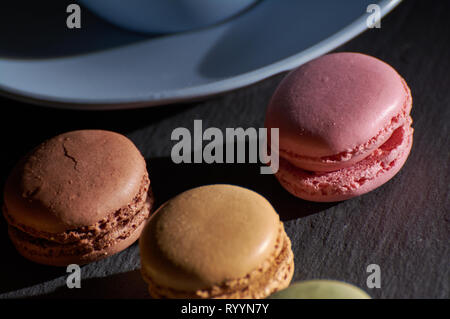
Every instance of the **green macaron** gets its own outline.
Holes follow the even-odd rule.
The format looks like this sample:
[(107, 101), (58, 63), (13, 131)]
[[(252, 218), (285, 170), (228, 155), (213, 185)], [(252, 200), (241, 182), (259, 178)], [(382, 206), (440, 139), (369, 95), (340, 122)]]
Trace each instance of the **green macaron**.
[(371, 299), (371, 297), (365, 292), (359, 288), (350, 284), (344, 282), (329, 280), (310, 280), (295, 283), (284, 289), (270, 296), (269, 299)]

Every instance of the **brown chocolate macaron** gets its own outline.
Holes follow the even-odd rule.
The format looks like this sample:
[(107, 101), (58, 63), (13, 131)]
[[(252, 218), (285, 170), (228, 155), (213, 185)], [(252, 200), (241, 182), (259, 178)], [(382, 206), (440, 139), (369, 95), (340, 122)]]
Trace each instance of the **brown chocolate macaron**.
[(7, 221), (10, 238), (20, 254), (37, 263), (60, 266), (76, 263), (83, 264), (101, 259), (125, 249), (138, 239), (151, 210), (153, 198), (149, 192), (150, 186), (145, 160), (134, 144), (123, 135), (109, 131), (95, 130), (81, 130), (62, 134), (46, 141), (37, 147), (21, 160), (11, 173), (5, 184), (3, 213)]

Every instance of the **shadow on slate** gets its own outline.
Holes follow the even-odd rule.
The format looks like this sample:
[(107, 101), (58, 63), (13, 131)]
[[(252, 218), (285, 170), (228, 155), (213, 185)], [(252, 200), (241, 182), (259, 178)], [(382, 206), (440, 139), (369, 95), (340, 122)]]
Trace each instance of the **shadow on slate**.
[[(156, 107), (143, 109), (110, 111), (76, 111), (48, 108), (30, 105), (0, 97), (0, 118), (8, 118), (7, 122), (1, 127), (2, 145), (8, 152), (8, 156), (2, 158), (3, 164), (0, 173), (0, 191), (2, 195), (6, 179), (16, 162), (34, 147), (50, 137), (70, 130), (87, 129), (103, 129), (115, 131), (125, 134), (157, 122), (186, 110), (194, 104), (173, 105), (169, 107)], [(3, 253), (3, 257), (0, 266), (0, 294), (28, 287), (66, 275), (65, 267), (53, 267), (32, 263), (18, 254), (9, 238), (7, 230), (7, 224), (3, 216), (0, 216), (0, 247)], [(11, 131), (15, 131), (14, 138), (11, 138)], [(3, 196), (1, 196), (1, 207), (3, 204)]]
[(66, 13), (67, 6), (75, 1), (65, 0), (61, 1), (53, 0), (46, 1), (29, 1), (25, 3), (21, 1), (4, 1), (1, 6), (0, 15), (0, 57), (5, 57), (27, 59), (42, 59), (75, 55), (104, 50), (146, 40), (152, 37), (126, 31), (116, 27), (91, 14), (87, 9), (82, 9), (81, 29), (67, 29), (66, 20), (70, 13)]
[(65, 286), (60, 287), (51, 293), (30, 297), (41, 299), (49, 298), (72, 299), (99, 299), (137, 299), (150, 298), (146, 284), (141, 277), (140, 270), (131, 271), (112, 275), (105, 277), (81, 279), (81, 288), (74, 288), (70, 289)]
[(0, 264), (0, 293), (4, 293), (35, 285), (47, 281), (66, 275), (66, 267), (55, 267), (37, 264), (27, 260), (18, 253), (9, 238), (5, 219), (2, 217), (0, 220), (0, 248), (2, 252), (2, 261)]
[[(0, 118), (5, 118), (9, 120), (1, 126), (2, 146), (8, 150), (8, 156), (3, 158), (3, 164), (0, 173), (0, 181), (2, 190), (5, 181), (12, 168), (18, 160), (33, 148), (45, 140), (54, 136), (71, 130), (90, 129), (102, 129), (109, 130), (124, 134), (152, 125), (168, 117), (174, 116), (178, 113), (183, 112), (194, 106), (194, 104), (176, 104), (176, 105), (137, 109), (108, 111), (90, 111), (57, 109), (35, 106), (0, 97)], [(11, 132), (15, 132), (14, 138), (10, 138)]]
[(154, 192), (156, 207), (158, 207), (166, 201), (182, 192), (195, 187), (213, 184), (230, 184), (245, 187), (254, 191), (265, 197), (273, 206), (280, 216), (281, 221), (286, 221), (303, 217), (320, 212), (338, 204), (337, 202), (331, 203), (319, 203), (306, 201), (295, 197), (286, 191), (278, 182), (274, 175), (264, 175), (260, 174), (260, 168), (262, 164), (208, 164), (204, 163), (194, 164), (175, 164), (170, 157), (158, 158), (148, 160), (147, 166), (148, 168), (153, 192)]

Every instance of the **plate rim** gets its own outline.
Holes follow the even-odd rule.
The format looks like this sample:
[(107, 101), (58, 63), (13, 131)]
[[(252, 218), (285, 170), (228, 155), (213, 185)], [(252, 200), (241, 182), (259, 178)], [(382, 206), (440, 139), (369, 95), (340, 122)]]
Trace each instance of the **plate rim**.
[[(174, 90), (162, 91), (157, 93), (151, 93), (131, 99), (97, 99), (93, 101), (84, 100), (80, 98), (65, 98), (55, 97), (19, 90), (0, 83), (0, 95), (11, 99), (42, 106), (66, 109), (81, 110), (112, 110), (150, 107), (178, 103), (186, 103), (225, 93), (254, 84), (265, 79), (295, 68), (313, 59), (333, 50), (354, 38), (368, 29), (366, 22), (369, 13), (365, 13), (354, 21), (330, 36), (300, 52), (252, 71), (247, 72), (234, 76), (208, 83)], [(378, 2), (381, 10), (381, 19), (385, 16), (403, 1), (401, 0), (382, 0)]]

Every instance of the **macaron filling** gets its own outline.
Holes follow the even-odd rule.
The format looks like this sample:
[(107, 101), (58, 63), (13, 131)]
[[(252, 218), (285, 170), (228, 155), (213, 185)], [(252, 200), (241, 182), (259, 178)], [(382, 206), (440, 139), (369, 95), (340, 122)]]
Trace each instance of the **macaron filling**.
[(56, 259), (61, 258), (66, 260), (69, 257), (73, 256), (79, 259), (83, 259), (83, 255), (87, 256), (98, 253), (102, 253), (109, 248), (130, 237), (148, 219), (153, 203), (153, 198), (149, 189), (149, 180), (146, 173), (142, 181), (141, 187), (131, 203), (109, 214), (104, 218), (93, 225), (84, 226), (59, 233), (52, 233), (43, 231), (39, 231), (25, 225), (17, 222), (8, 211), (5, 205), (3, 211), (5, 217), (8, 222), (8, 230), (13, 242), (19, 251), (29, 256), (46, 257), (50, 257)]
[(237, 278), (228, 280), (220, 284), (208, 288), (195, 291), (184, 291), (158, 285), (152, 277), (146, 272), (143, 266), (141, 270), (144, 280), (148, 283), (150, 295), (155, 298), (218, 298), (222, 299), (233, 298), (241, 298), (245, 295), (248, 298), (263, 298), (278, 290), (278, 288), (291, 280), (294, 271), (293, 264), (293, 256), (290, 239), (285, 233), (283, 224), (280, 222), (276, 243), (272, 254), (264, 261), (262, 265), (250, 272), (244, 278)]
[[(413, 130), (411, 126), (412, 119), (408, 116), (408, 123), (395, 130), (388, 140), (363, 160), (358, 162), (352, 166), (341, 169), (337, 171), (327, 172), (310, 172), (292, 165), (288, 160), (280, 159), (280, 169), (276, 176), (280, 182), (288, 191), (297, 196), (299, 195), (303, 198), (318, 201), (327, 200), (325, 201), (341, 200), (365, 193), (368, 187), (374, 187), (374, 185), (369, 186), (373, 181), (377, 180), (378, 186), (390, 179), (401, 167), (409, 154), (412, 144), (412, 138)], [(385, 174), (385, 178), (381, 177)]]

